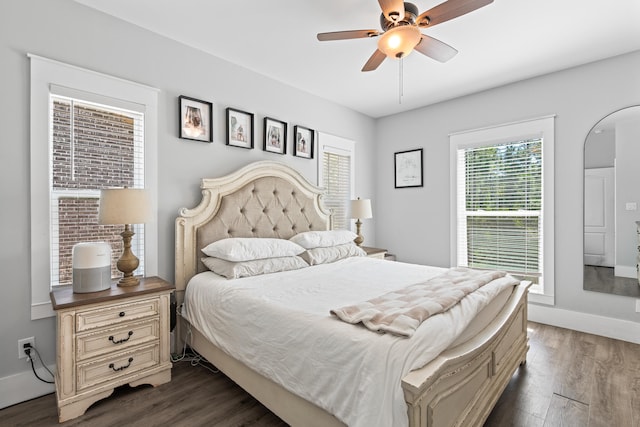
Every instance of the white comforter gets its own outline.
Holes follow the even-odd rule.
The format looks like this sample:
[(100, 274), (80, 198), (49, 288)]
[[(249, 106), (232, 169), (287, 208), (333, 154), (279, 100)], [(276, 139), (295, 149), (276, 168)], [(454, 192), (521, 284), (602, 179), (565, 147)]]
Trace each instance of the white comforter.
[(423, 281), (443, 272), (445, 269), (360, 257), (353, 257), (334, 263), (310, 267), (292, 271), (232, 280), (225, 279), (211, 272), (200, 273), (190, 281), (186, 291), (183, 314), (189, 322), (217, 346), (256, 371), (329, 412), (351, 427), (366, 426), (406, 426), (408, 421), (400, 380), (410, 371), (425, 365), (450, 345), (480, 310), (509, 285), (507, 280), (498, 279), (466, 297), (449, 311), (432, 317), (424, 322), (411, 339), (385, 334), (377, 334), (359, 325), (347, 324), (330, 315), (330, 309), (360, 302), (402, 287)]

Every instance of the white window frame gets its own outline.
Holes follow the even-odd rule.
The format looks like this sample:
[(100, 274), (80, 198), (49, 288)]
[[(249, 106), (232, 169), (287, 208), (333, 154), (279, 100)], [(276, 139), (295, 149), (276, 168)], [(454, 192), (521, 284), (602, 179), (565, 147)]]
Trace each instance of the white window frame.
[(50, 95), (53, 90), (58, 94), (63, 90), (69, 94), (82, 93), (85, 100), (88, 93), (94, 97), (86, 100), (116, 106), (130, 106), (134, 104), (143, 109), (145, 116), (145, 188), (149, 191), (152, 217), (145, 225), (145, 273), (149, 276), (157, 275), (158, 267), (157, 183), (158, 179), (157, 168), (158, 155), (157, 142), (157, 105), (158, 89), (28, 53), (31, 64), (30, 130), (31, 170), (31, 320), (55, 316), (49, 297), (51, 285), (50, 270), (51, 252), (49, 181), (50, 167)]
[(555, 305), (554, 266), (554, 137), (555, 116), (547, 116), (538, 118), (456, 133), (450, 134), (450, 207), (451, 211), (450, 240), (450, 258), (452, 266), (457, 266), (458, 243), (457, 210), (457, 192), (458, 188), (457, 151), (464, 148), (493, 145), (537, 138), (542, 138), (542, 174), (543, 206), (542, 210), (543, 222), (542, 228), (543, 238), (543, 285), (533, 285), (530, 289), (529, 301), (539, 303), (551, 305)]
[[(320, 187), (324, 187), (323, 165), (322, 165), (324, 153), (332, 153), (344, 156), (349, 156), (350, 160), (350, 198), (354, 200), (355, 188), (355, 154), (356, 156), (355, 146), (356, 142), (345, 138), (318, 131), (318, 164), (317, 168), (318, 172), (318, 184)], [(349, 221), (351, 230), (354, 231), (355, 226), (352, 221)], [(348, 213), (350, 209), (350, 204), (347, 208)]]

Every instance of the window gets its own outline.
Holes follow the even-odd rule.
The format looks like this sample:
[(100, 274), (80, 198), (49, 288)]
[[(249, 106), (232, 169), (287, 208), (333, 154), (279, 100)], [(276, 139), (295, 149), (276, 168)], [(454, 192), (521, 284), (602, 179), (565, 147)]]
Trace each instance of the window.
[(354, 142), (328, 134), (319, 133), (319, 154), (320, 164), (318, 168), (319, 172), (319, 185), (325, 189), (324, 204), (332, 212), (332, 229), (351, 229), (349, 206), (353, 195), (354, 181)]
[(538, 302), (553, 303), (553, 117), (451, 135), (452, 162), (455, 175), (452, 179), (452, 202), (456, 215), (452, 231), (453, 265), (468, 266), (472, 268), (505, 270), (522, 280), (533, 281), (532, 292), (542, 294)]
[[(117, 260), (122, 252), (121, 227), (97, 225), (97, 213), (100, 189), (114, 187), (147, 188), (151, 195), (151, 209), (155, 216), (143, 226), (137, 226), (133, 251), (140, 258), (141, 266), (136, 274), (157, 275), (157, 194), (157, 148), (154, 143), (157, 133), (157, 90), (149, 87), (29, 54), (31, 65), (31, 312), (32, 319), (53, 316), (48, 293), (51, 287), (71, 283), (71, 247), (79, 241), (107, 241), (111, 243), (113, 259)], [(119, 275), (114, 266), (112, 272)]]
[[(78, 242), (107, 241), (112, 249), (112, 278), (120, 277), (121, 273), (117, 270), (116, 263), (123, 251), (122, 225), (98, 225), (98, 218), (100, 189), (117, 187), (144, 188), (144, 113), (123, 110), (54, 94), (57, 88), (52, 87), (50, 101), (51, 115), (50, 147), (51, 171), (50, 182), (51, 286), (72, 284), (72, 248)], [(134, 275), (144, 275), (144, 224), (132, 224), (134, 234), (131, 248), (141, 261)]]

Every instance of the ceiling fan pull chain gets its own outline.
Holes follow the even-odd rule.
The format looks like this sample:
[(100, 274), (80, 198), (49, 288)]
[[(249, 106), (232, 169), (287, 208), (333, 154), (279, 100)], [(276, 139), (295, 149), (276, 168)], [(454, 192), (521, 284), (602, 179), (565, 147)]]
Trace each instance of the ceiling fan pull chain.
[(399, 60), (399, 104), (403, 103), (402, 102), (403, 92), (403, 59), (402, 56)]

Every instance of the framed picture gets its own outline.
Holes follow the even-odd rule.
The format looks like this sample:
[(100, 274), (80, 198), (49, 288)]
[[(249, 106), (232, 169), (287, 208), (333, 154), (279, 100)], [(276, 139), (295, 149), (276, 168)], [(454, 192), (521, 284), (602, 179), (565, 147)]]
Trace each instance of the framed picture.
[(254, 143), (253, 139), (254, 131), (254, 114), (231, 108), (226, 108), (227, 126), (227, 139), (226, 144), (232, 146), (250, 149), (254, 149)]
[(423, 187), (423, 164), (422, 166), (423, 149), (416, 149), (407, 151), (395, 153), (395, 162), (394, 166), (395, 178), (395, 188), (419, 187)]
[(179, 138), (208, 142), (213, 142), (212, 121), (212, 103), (184, 96), (179, 96), (179, 127), (180, 131)]
[(311, 159), (313, 159), (314, 147), (314, 130), (310, 129), (300, 126), (294, 126), (294, 156)]
[(281, 154), (286, 154), (287, 130), (287, 123), (267, 117), (264, 117), (264, 135), (263, 150), (266, 151)]

